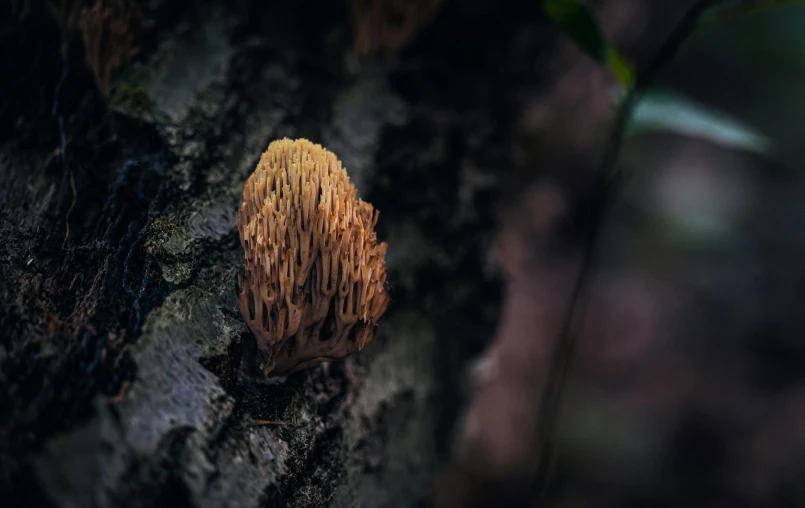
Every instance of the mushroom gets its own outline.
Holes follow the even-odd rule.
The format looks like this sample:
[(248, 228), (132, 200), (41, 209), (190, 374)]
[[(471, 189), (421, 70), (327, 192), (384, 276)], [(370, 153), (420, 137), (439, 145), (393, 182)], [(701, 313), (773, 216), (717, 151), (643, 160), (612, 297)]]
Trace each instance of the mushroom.
[(259, 353), (259, 370), (265, 376), (287, 375), (324, 361), (342, 359), (357, 352), (374, 339), (377, 322), (390, 302), (385, 263), (386, 243), (378, 243), (374, 229), (380, 214), (368, 203), (356, 198), (357, 190), (335, 154), (305, 139), (291, 140), (286, 138), (271, 142), (244, 187), (242, 204), (237, 214), (237, 222), (245, 255), (245, 272), (240, 278), (240, 308), (247, 325), (255, 336)]
[(433, 19), (445, 0), (350, 0), (354, 29), (354, 42), (356, 52), (361, 55), (387, 51), (394, 52), (402, 48), (422, 27)]

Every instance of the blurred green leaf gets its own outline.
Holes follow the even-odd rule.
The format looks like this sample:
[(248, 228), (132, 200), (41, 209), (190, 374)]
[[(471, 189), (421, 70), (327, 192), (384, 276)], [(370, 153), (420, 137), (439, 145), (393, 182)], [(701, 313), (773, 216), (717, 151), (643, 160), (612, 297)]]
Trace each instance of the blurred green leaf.
[(607, 66), (613, 73), (624, 87), (630, 87), (634, 82), (634, 73), (633, 66), (607, 40), (591, 5), (586, 0), (542, 0), (542, 7), (548, 15), (584, 52), (597, 61)]
[(547, 14), (590, 56), (597, 61), (604, 63), (609, 45), (590, 5), (585, 0), (544, 0), (542, 5)]
[(697, 103), (671, 91), (654, 89), (644, 93), (633, 109), (627, 124), (626, 136), (631, 136), (648, 131), (670, 131), (706, 140), (726, 146), (759, 153), (769, 153), (772, 148), (772, 141), (753, 127), (719, 111)]
[(607, 65), (615, 75), (622, 86), (626, 89), (630, 89), (634, 83), (635, 79), (635, 72), (633, 67), (629, 61), (615, 49), (610, 47), (607, 53)]

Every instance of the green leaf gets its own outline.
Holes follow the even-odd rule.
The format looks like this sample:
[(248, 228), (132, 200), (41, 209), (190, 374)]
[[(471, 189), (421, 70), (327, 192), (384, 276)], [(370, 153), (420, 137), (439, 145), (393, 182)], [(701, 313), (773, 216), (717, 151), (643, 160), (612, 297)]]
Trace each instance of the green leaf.
[(544, 0), (542, 5), (547, 14), (589, 55), (598, 62), (605, 63), (607, 53), (609, 45), (590, 5), (585, 0)]
[(753, 127), (726, 114), (690, 100), (681, 95), (665, 90), (654, 89), (643, 94), (633, 109), (627, 124), (626, 136), (632, 136), (649, 131), (670, 131), (706, 140), (729, 147), (765, 154), (773, 150), (773, 141)]
[(610, 47), (607, 53), (607, 65), (614, 74), (620, 83), (625, 89), (629, 89), (634, 85), (635, 79), (635, 72), (631, 63), (616, 50)]
[(586, 0), (542, 0), (542, 7), (548, 15), (584, 52), (595, 60), (607, 66), (614, 74), (622, 85), (628, 88), (634, 83), (634, 71), (632, 65), (608, 42), (600, 25), (593, 9)]

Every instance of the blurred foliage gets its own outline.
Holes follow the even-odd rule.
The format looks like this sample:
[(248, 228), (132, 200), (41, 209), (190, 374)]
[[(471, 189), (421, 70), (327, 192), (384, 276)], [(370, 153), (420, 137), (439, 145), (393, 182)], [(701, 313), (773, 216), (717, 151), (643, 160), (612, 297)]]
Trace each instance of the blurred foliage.
[(773, 145), (772, 141), (753, 127), (727, 114), (693, 101), (678, 93), (666, 89), (654, 88), (644, 93), (633, 109), (627, 123), (626, 135), (631, 136), (654, 130), (673, 132), (710, 141), (728, 147), (760, 153), (769, 153)]
[[(739, 0), (718, 2), (704, 12), (696, 22), (696, 28), (680, 47), (683, 63), (687, 54), (711, 56), (716, 66), (698, 60), (696, 69), (689, 69), (684, 78), (675, 78), (661, 87), (642, 90), (634, 102), (626, 123), (626, 137), (650, 131), (671, 132), (709, 141), (724, 146), (766, 155), (779, 148), (791, 160), (799, 158), (802, 147), (798, 140), (791, 137), (792, 125), (786, 118), (801, 118), (805, 111), (805, 33), (802, 28), (805, 17), (805, 0)], [(632, 64), (618, 52), (607, 39), (592, 5), (584, 0), (543, 0), (541, 4), (544, 11), (587, 55), (609, 68), (620, 82), (615, 105), (621, 105), (637, 79)], [(739, 95), (735, 89), (745, 90), (762, 89), (739, 102), (729, 100)], [(696, 83), (723, 83), (723, 89), (698, 90)], [(739, 81), (728, 81), (735, 76)], [(673, 65), (678, 67), (675, 57)]]
[(634, 69), (630, 62), (613, 47), (606, 38), (599, 22), (591, 5), (586, 0), (543, 0), (542, 6), (547, 15), (589, 56), (595, 60), (607, 66), (614, 74), (622, 86), (629, 88), (634, 84)]
[[(686, 94), (707, 106), (725, 111), (756, 127), (774, 140), (777, 150), (775, 156), (791, 167), (799, 166), (805, 154), (800, 134), (802, 119), (805, 114), (805, 29), (805, 2), (750, 2), (756, 4), (754, 10), (748, 7), (749, 2), (740, 2), (745, 8), (739, 16), (727, 16), (721, 10), (705, 13), (706, 23), (691, 36), (673, 63), (674, 70), (663, 75), (663, 84)], [(773, 3), (777, 8), (769, 8)]]

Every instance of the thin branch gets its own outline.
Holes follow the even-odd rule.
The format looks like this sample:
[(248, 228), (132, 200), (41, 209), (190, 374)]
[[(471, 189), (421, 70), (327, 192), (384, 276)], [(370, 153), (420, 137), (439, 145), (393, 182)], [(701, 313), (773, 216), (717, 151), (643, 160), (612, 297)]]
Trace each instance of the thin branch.
[(578, 325), (586, 303), (582, 296), (597, 253), (597, 249), (606, 214), (624, 177), (623, 170), (617, 165), (628, 121), (644, 89), (656, 80), (659, 73), (676, 55), (681, 47), (695, 29), (698, 21), (704, 11), (726, 0), (702, 0), (691, 6), (644, 71), (638, 75), (635, 85), (628, 93), (621, 104), (617, 113), (616, 122), (609, 136), (596, 176), (596, 185), (600, 190), (593, 205), (594, 221), (583, 246), (583, 254), (580, 269), (574, 284), (567, 313), (553, 351), (549, 374), (540, 404), (540, 413), (537, 430), (537, 460), (529, 497), (533, 499), (544, 494), (548, 485), (553, 456), (555, 426), (562, 396), (577, 340)]

